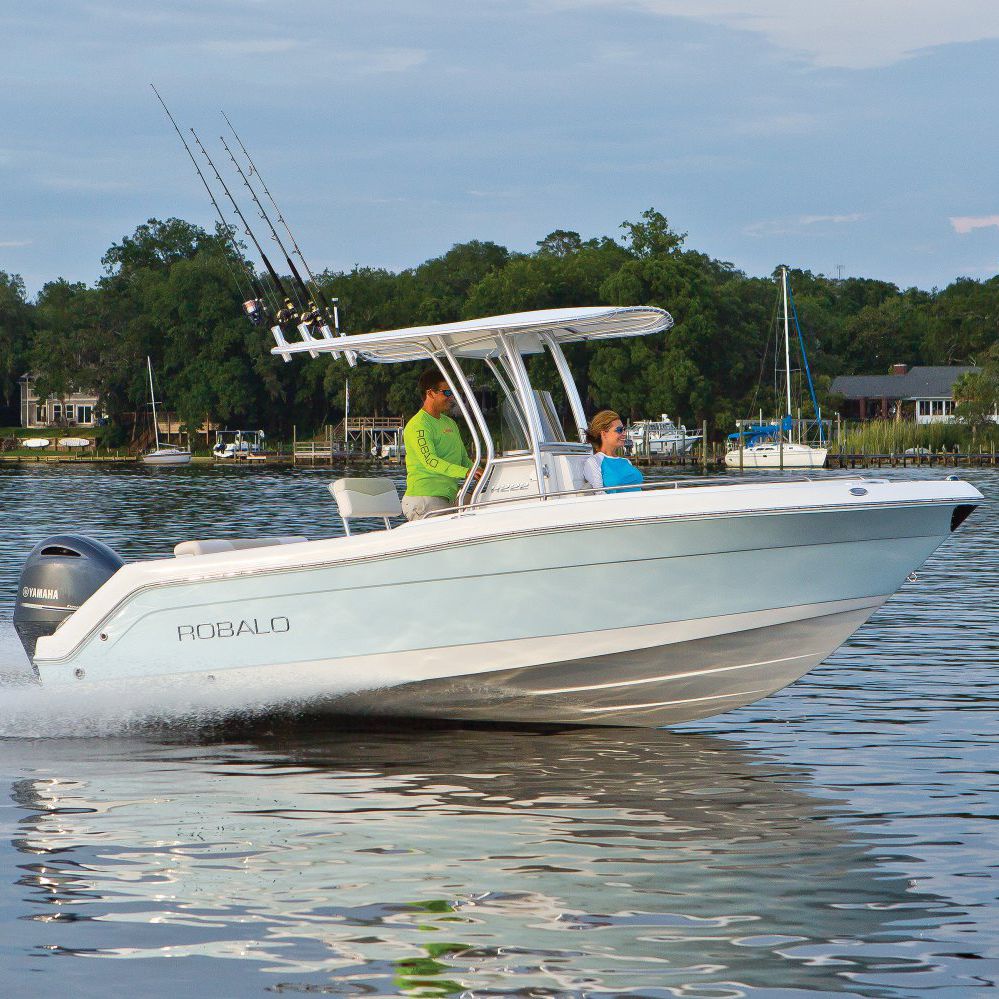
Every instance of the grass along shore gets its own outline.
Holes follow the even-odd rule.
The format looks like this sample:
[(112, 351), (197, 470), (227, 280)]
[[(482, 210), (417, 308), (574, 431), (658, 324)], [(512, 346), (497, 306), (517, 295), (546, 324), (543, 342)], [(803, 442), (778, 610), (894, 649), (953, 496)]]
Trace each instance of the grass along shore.
[(863, 423), (843, 424), (837, 439), (831, 442), (832, 450), (848, 454), (868, 454), (901, 455), (911, 451), (938, 453), (943, 451), (970, 454), (990, 453), (999, 449), (999, 425), (993, 424), (977, 427), (962, 423), (917, 424), (892, 420), (874, 420)]

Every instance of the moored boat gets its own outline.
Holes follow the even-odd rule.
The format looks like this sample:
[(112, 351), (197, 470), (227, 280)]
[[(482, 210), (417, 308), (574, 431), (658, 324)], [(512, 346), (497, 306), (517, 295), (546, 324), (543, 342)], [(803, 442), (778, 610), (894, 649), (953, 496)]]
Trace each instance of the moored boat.
[(674, 423), (665, 412), (659, 420), (638, 420), (627, 428), (628, 452), (640, 455), (682, 456), (688, 453), (701, 438), (701, 434), (689, 434), (685, 425)]
[(213, 456), (218, 460), (245, 459), (252, 460), (265, 458), (264, 449), (266, 436), (264, 430), (221, 430), (216, 432), (216, 441), (212, 451)]
[(141, 459), (144, 464), (155, 466), (176, 466), (190, 464), (192, 457), (191, 450), (168, 444), (161, 444), (159, 436), (159, 427), (156, 409), (156, 403), (151, 360), (147, 355), (147, 362), (155, 442), (154, 448), (142, 454)]
[(823, 467), (829, 453), (825, 442), (821, 414), (813, 386), (802, 332), (792, 303), (792, 309), (802, 363), (815, 416), (814, 428), (819, 440), (814, 444), (808, 443), (798, 420), (798, 439), (794, 441), (791, 432), (795, 422), (792, 418), (792, 379), (790, 337), (789, 287), (787, 268), (781, 267), (781, 295), (783, 302), (784, 359), (784, 389), (786, 400), (786, 415), (780, 420), (768, 425), (760, 424), (751, 425), (747, 430), (741, 423), (738, 431), (728, 436), (725, 465), (734, 468), (787, 468), (794, 469)]

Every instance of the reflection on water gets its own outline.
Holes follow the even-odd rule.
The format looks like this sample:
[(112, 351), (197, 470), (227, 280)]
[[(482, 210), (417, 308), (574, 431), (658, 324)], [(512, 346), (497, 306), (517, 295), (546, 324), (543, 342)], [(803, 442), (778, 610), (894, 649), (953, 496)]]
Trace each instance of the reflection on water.
[[(723, 995), (728, 981), (755, 987), (845, 990), (851, 978), (890, 960), (896, 974), (926, 974), (928, 963), (911, 948), (913, 925), (962, 916), (936, 894), (911, 890), (905, 878), (880, 874), (876, 861), (834, 817), (839, 809), (800, 790), (801, 774), (714, 737), (660, 732), (580, 732), (549, 734), (451, 730), (331, 733), (315, 728), (238, 743), (68, 742), (50, 744), (11, 790), (22, 817), (13, 835), (21, 908), (31, 912), (16, 931), (23, 962), (39, 968), (39, 954), (92, 953), (150, 965), (101, 971), (102, 978), (167, 974), (155, 962), (166, 955), (239, 960), (211, 972), (238, 984), (252, 967), (269, 984), (291, 991), (348, 982), (369, 995), (419, 987), (477, 994), (625, 994), (659, 995), (686, 983), (700, 983)], [(844, 939), (865, 941), (864, 952), (838, 952)]]
[[(238, 731), (203, 726), (135, 731), (120, 705), (65, 704), (47, 712), (43, 693), (4, 689), (0, 719), (0, 945), (3, 991), (46, 996), (213, 994), (219, 997), (278, 994), (657, 997), (979, 995), (999, 983), (996, 802), (999, 729), (996, 707), (999, 476), (985, 470), (970, 476), (989, 496), (988, 504), (829, 662), (778, 696), (677, 732), (430, 729), (343, 731), (339, 723), (285, 720)], [(24, 664), (10, 622), (14, 580), (27, 550), (43, 535), (67, 528), (97, 535), (131, 559), (166, 554), (176, 540), (198, 536), (276, 533), (314, 517), (313, 538), (340, 533), (325, 487), (331, 470), (102, 470), (63, 468), (0, 472), (0, 673)], [(42, 738), (54, 732), (107, 738)]]

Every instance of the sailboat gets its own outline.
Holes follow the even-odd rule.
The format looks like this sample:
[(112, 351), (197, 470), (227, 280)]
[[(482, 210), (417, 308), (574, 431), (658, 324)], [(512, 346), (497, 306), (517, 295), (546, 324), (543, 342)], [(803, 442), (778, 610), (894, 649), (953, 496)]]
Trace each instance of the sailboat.
[(727, 467), (760, 468), (821, 468), (825, 463), (829, 449), (825, 445), (820, 411), (813, 387), (802, 335), (795, 311), (794, 319), (810, 394), (816, 417), (819, 445), (810, 445), (800, 439), (796, 442), (792, 440), (793, 426), (791, 388), (789, 293), (787, 267), (781, 266), (784, 335), (786, 414), (781, 420), (768, 424), (754, 424), (740, 428), (738, 432), (729, 435), (725, 463)]
[(147, 362), (155, 439), (155, 447), (141, 456), (144, 464), (160, 466), (167, 466), (184, 465), (190, 463), (192, 458), (190, 450), (171, 445), (161, 445), (159, 437), (158, 422), (151, 359), (147, 355)]

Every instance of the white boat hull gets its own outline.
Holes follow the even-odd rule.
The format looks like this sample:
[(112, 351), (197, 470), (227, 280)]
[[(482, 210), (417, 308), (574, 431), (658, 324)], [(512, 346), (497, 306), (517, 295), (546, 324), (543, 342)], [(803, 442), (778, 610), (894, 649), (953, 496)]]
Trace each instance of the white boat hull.
[(191, 463), (192, 457), (191, 452), (172, 449), (158, 449), (142, 455), (142, 462), (147, 465), (164, 466), (185, 465)]
[[(788, 608), (771, 615), (702, 619), (650, 629), (643, 635), (616, 632), (610, 635), (588, 633), (532, 643), (519, 641), (516, 648), (488, 648), (477, 650), (486, 661), (537, 659), (530, 665), (397, 683), (373, 690), (331, 696), (316, 694), (309, 707), (345, 714), (577, 725), (664, 726), (711, 716), (760, 699), (794, 682), (828, 656), (880, 606), (884, 598)], [(454, 662), (469, 657), (467, 648), (437, 650), (437, 655)], [(580, 648), (600, 647), (604, 643), (619, 650), (578, 658)], [(300, 678), (316, 689), (323, 683), (320, 675)]]
[(955, 507), (975, 505), (979, 493), (965, 483), (858, 483), (854, 480), (719, 487), (513, 504), (346, 538), (126, 565), (50, 637), (40, 639), (34, 661), (43, 685), (107, 688), (148, 687), (155, 706), (169, 687), (195, 705), (223, 700), (249, 707), (307, 706), (311, 710), (497, 721), (657, 726), (711, 715), (778, 691), (824, 659), (886, 599), (950, 532)]
[(701, 440), (699, 436), (685, 438), (681, 437), (665, 439), (650, 438), (648, 441), (632, 439), (632, 454), (639, 455), (647, 453), (651, 455), (678, 456), (688, 454), (695, 443)]
[[(828, 453), (828, 448), (786, 443), (781, 447), (775, 444), (758, 445), (742, 449), (741, 468), (766, 468), (770, 469), (789, 468), (795, 469), (804, 468), (819, 468), (824, 466)], [(740, 468), (740, 450), (734, 449), (726, 452), (725, 463), (727, 467)]]

